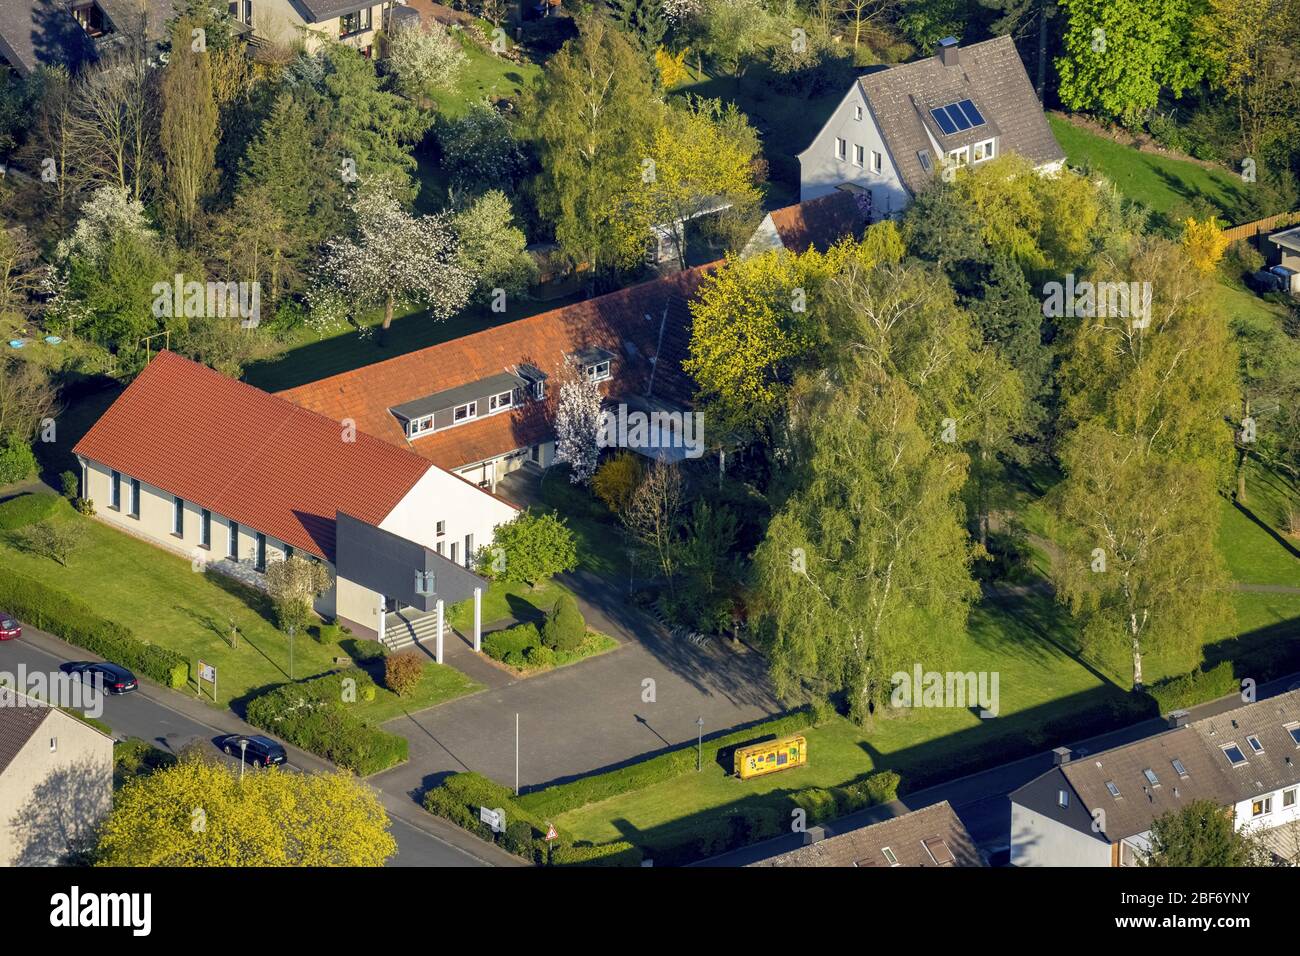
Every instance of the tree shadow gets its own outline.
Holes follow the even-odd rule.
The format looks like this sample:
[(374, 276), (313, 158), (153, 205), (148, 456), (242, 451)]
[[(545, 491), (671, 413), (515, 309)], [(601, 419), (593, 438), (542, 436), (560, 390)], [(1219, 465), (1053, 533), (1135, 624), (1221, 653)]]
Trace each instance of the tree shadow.
[(98, 760), (85, 756), (64, 767), (56, 768), (31, 788), (30, 796), (9, 822), (14, 847), (10, 866), (46, 866), (87, 863), (93, 849), (99, 823), (112, 807), (112, 760)]

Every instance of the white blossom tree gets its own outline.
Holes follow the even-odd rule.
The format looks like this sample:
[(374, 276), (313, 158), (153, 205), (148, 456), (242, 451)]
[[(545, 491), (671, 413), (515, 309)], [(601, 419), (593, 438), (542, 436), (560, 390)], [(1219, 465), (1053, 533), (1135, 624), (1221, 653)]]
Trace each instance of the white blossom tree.
[(465, 306), (476, 280), (458, 262), (456, 237), (446, 214), (423, 216), (409, 214), (397, 199), (388, 180), (378, 179), (365, 184), (352, 204), (356, 222), (356, 237), (337, 237), (326, 242), (318, 265), (315, 286), (309, 295), (313, 310), (336, 314), (342, 310), (384, 306), (383, 330), (390, 327), (396, 306), (416, 302), (426, 302), (431, 319), (444, 320)]
[(434, 88), (450, 89), (454, 87), (467, 57), (456, 37), (442, 23), (432, 23), (399, 27), (392, 31), (388, 46), (389, 64), (399, 89), (409, 95), (423, 94)]
[(600, 426), (600, 408), (602, 399), (599, 384), (580, 376), (574, 376), (560, 385), (555, 421), (556, 443), (555, 461), (570, 464), (570, 481), (575, 484), (586, 484), (595, 471), (599, 456), (598, 437)]

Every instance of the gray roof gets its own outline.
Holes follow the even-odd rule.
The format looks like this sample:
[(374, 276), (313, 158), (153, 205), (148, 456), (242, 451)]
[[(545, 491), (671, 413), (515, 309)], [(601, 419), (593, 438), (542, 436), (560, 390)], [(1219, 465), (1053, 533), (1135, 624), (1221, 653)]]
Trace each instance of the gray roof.
[[(997, 136), (999, 153), (1012, 151), (1039, 165), (1062, 161), (1065, 157), (1050, 128), (1010, 35), (959, 48), (957, 64), (945, 67), (937, 55), (864, 75), (858, 79), (905, 186), (915, 195), (934, 175), (923, 168), (918, 153), (928, 151), (933, 169), (937, 164), (931, 137), (946, 151)], [(986, 121), (984, 125), (946, 136), (930, 116), (930, 109), (966, 99), (972, 100)]]
[[(73, 70), (96, 57), (97, 44), (71, 15), (69, 0), (0, 0), (0, 55), (22, 74), (29, 74), (41, 65), (64, 65)], [(156, 42), (164, 37), (166, 24), (175, 14), (172, 0), (95, 0), (117, 32), (121, 33), (134, 28), (137, 12), (143, 9), (147, 14), (147, 37)], [(111, 42), (112, 34), (102, 38), (99, 42)]]
[(0, 690), (0, 774), (4, 773), (8, 766), (51, 714), (51, 708), (24, 695), (23, 706), (16, 706), (16, 693), (7, 687)]
[(884, 852), (887, 847), (900, 867), (982, 867), (987, 865), (966, 829), (947, 801), (938, 803), (882, 822), (834, 836), (758, 862), (753, 866), (806, 867), (893, 867)]
[[(1291, 737), (1286, 725), (1300, 723), (1300, 689), (1207, 718), (1068, 763), (1040, 777), (1011, 794), (1012, 801), (1111, 843), (1148, 831), (1154, 820), (1195, 800), (1208, 799), (1224, 807), (1300, 783), (1300, 746)], [(1246, 757), (1246, 763), (1234, 768), (1221, 747), (1234, 742)], [(1068, 788), (1072, 794), (1071, 807), (1061, 809), (1056, 802), (1056, 789)], [(1092, 811), (1105, 810), (1103, 825), (1099, 832), (1092, 831)], [(1246, 740), (1250, 735), (1258, 738), (1264, 751), (1255, 753)], [(1172, 765), (1177, 759), (1187, 773), (1180, 775)], [(1157, 777), (1154, 784), (1145, 776), (1148, 769)], [(1120, 796), (1112, 795), (1107, 783), (1114, 784)]]
[(409, 420), (450, 408), (481, 397), (514, 389), (527, 387), (527, 382), (519, 376), (506, 372), (492, 376), (442, 391), (393, 407), (389, 410), (402, 419)]
[(1293, 251), (1300, 252), (1300, 228), (1290, 228), (1273, 234), (1268, 237), (1270, 241), (1276, 245), (1289, 249)]
[(378, 0), (293, 0), (294, 6), (298, 8), (304, 19), (308, 23), (317, 23), (337, 17), (343, 14), (350, 13), (369, 7), (375, 4)]
[[(439, 599), (450, 605), (472, 598), (475, 588), (487, 589), (488, 583), (485, 579), (419, 543), (380, 528), (340, 511), (336, 517), (336, 546), (334, 558), (336, 570), (339, 576), (424, 611), (432, 610)], [(430, 572), (432, 589), (428, 593), (416, 591), (416, 572)]]

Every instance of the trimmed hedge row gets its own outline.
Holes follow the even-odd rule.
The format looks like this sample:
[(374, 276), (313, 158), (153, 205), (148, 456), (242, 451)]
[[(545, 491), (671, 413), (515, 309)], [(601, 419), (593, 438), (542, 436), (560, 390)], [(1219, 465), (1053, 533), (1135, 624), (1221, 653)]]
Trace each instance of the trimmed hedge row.
[(1238, 683), (1234, 675), (1232, 662), (1224, 661), (1206, 670), (1198, 669), (1186, 674), (1165, 679), (1150, 687), (1147, 692), (1154, 699), (1162, 715), (1231, 694), (1238, 689)]
[(53, 517), (63, 500), (58, 495), (48, 492), (39, 492), (20, 495), (0, 503), (0, 531), (10, 531), (17, 530)]
[(299, 683), (283, 684), (255, 698), (247, 706), (246, 719), (252, 724), (364, 777), (389, 768), (408, 758), (409, 742), (404, 738), (372, 726), (348, 709), (349, 703), (361, 700), (374, 700), (375, 682), (364, 670), (355, 667)]
[(0, 607), (36, 628), (48, 631), (65, 640), (170, 688), (186, 687), (189, 679), (189, 660), (178, 652), (139, 640), (130, 629), (101, 617), (88, 605), (40, 581), (12, 572), (5, 572), (0, 578)]
[[(668, 780), (696, 769), (696, 744), (690, 743), (654, 757), (606, 773), (580, 778), (569, 783), (545, 788), (520, 796), (519, 804), (535, 816), (555, 816), (576, 808)], [(720, 737), (705, 740), (703, 744), (703, 760), (706, 764), (718, 760), (720, 752), (725, 764), (729, 752), (739, 745), (762, 741), (766, 737), (780, 737), (806, 730), (813, 722), (810, 710), (804, 707), (782, 716)]]

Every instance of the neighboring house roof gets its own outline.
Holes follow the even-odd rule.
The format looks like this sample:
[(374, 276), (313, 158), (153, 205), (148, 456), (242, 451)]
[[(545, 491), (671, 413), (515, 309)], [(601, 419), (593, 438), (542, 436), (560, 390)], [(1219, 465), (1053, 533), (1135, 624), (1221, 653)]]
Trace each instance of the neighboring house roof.
[(0, 776), (4, 773), (9, 765), (51, 714), (51, 709), (29, 698), (24, 702), (24, 706), (17, 706), (14, 691), (5, 687), (0, 689)]
[[(940, 164), (931, 141), (932, 135), (946, 151), (997, 136), (999, 152), (1015, 152), (1037, 165), (1061, 162), (1066, 156), (1056, 141), (1010, 36), (1003, 36), (956, 49), (957, 64), (945, 66), (937, 55), (861, 76), (858, 80), (905, 186), (915, 195), (931, 179)], [(986, 121), (984, 125), (945, 135), (929, 113), (931, 109), (970, 99)], [(931, 170), (924, 169), (919, 153), (928, 152)]]
[(842, 238), (859, 235), (867, 225), (868, 217), (856, 195), (845, 190), (836, 190), (827, 195), (772, 211), (769, 215), (784, 248), (800, 254), (812, 248), (824, 251)]
[(983, 867), (987, 865), (968, 832), (947, 801), (939, 803), (875, 824), (830, 837), (754, 864), (758, 866), (809, 867)]
[(1270, 241), (1276, 245), (1295, 252), (1300, 252), (1300, 228), (1291, 228), (1276, 233), (1268, 237)]
[[(97, 44), (73, 17), (69, 0), (3, 0), (0, 4), (0, 55), (22, 73), (29, 74), (41, 65), (64, 65), (73, 70), (96, 57)], [(138, 11), (143, 10), (148, 15), (146, 37), (155, 41), (164, 38), (166, 25), (175, 13), (173, 0), (94, 0), (118, 33), (134, 30), (138, 24)]]
[(374, 5), (379, 0), (292, 0), (293, 4), (299, 11), (306, 23), (318, 23), (335, 18), (341, 15), (354, 12)]
[[(1223, 807), (1300, 783), (1300, 748), (1285, 726), (1300, 723), (1300, 693), (1299, 689), (1238, 708), (1061, 765), (1011, 794), (1012, 801), (1039, 811), (1111, 843), (1148, 831), (1154, 820), (1195, 800), (1208, 799)], [(1070, 786), (1084, 813), (1056, 806), (1054, 788), (1062, 781)], [(1239, 747), (1247, 762), (1235, 767), (1221, 749), (1230, 743)], [(1105, 810), (1097, 830), (1092, 829), (1093, 811)], [(1261, 742), (1262, 752), (1254, 752), (1246, 738), (1254, 736)], [(1173, 765), (1176, 759), (1186, 773), (1180, 774)], [(1154, 784), (1145, 774), (1148, 769), (1157, 778)], [(1055, 779), (1051, 787), (1042, 784)], [(1112, 795), (1110, 784), (1119, 792)]]
[[(604, 387), (610, 399), (645, 394), (652, 387), (654, 397), (685, 406), (694, 394), (694, 384), (680, 367), (689, 346), (690, 317), (687, 302), (711, 266), (703, 266), (513, 322), (277, 393), (281, 397), (335, 420), (352, 419), (359, 430), (415, 452), (450, 470), (494, 458), (552, 438), (553, 412), (568, 355), (597, 347), (613, 354), (612, 378)], [(546, 400), (526, 402), (522, 407), (407, 440), (402, 423), (392, 411), (441, 393), (450, 393), (472, 383), (518, 374), (521, 365), (533, 365), (547, 376)]]
[(336, 513), (342, 511), (375, 525), (382, 521), (431, 467), (425, 459), (360, 432), (347, 441), (339, 423), (165, 350), (158, 354), (77, 444), (74, 453), (152, 485), (317, 556), (333, 561)]

